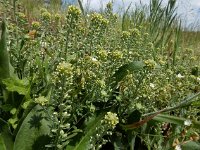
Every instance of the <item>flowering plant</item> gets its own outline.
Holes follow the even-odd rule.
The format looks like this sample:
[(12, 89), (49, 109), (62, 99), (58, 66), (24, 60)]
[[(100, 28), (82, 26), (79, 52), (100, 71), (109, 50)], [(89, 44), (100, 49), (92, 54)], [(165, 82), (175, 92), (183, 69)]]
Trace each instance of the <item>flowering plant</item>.
[[(2, 22), (2, 32), (0, 44), (0, 112), (1, 116), (0, 123), (2, 127), (0, 137), (0, 146), (16, 150), (41, 149), (65, 149), (69, 150), (108, 149), (120, 148), (125, 149), (139, 149), (143, 148), (154, 149), (165, 149), (187, 147), (189, 143), (198, 147), (199, 135), (199, 125), (197, 113), (199, 104), (199, 78), (198, 65), (192, 68), (183, 62), (199, 63), (193, 59), (186, 60), (182, 52), (172, 58), (165, 52), (167, 45), (158, 46), (155, 42), (152, 34), (147, 25), (132, 26), (120, 29), (121, 18), (112, 12), (112, 3), (108, 3), (104, 13), (92, 13), (87, 16), (83, 16), (81, 10), (75, 6), (69, 6), (64, 16), (58, 13), (54, 15), (46, 9), (41, 9), (41, 15), (29, 23), (28, 19), (24, 13), (17, 13), (17, 23), (7, 20)], [(10, 144), (5, 143), (8, 136)]]

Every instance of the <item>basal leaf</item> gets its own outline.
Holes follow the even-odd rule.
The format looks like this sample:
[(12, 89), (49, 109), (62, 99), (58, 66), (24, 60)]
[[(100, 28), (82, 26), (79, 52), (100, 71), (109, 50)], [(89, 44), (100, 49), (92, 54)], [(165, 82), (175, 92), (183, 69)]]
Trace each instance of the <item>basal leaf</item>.
[(1, 135), (0, 136), (0, 149), (2, 150), (6, 150), (6, 147), (3, 139)]
[(12, 150), (13, 149), (13, 145), (12, 136), (9, 132), (9, 129), (8, 128), (4, 126), (3, 128), (1, 125), (2, 130), (0, 134), (0, 150)]
[(6, 85), (6, 89), (11, 92), (17, 92), (22, 95), (26, 95), (28, 91), (29, 87), (29, 81), (26, 79), (21, 80), (16, 78), (8, 78), (3, 80), (3, 84)]
[[(30, 112), (24, 120), (20, 127), (20, 128), (16, 136), (14, 144), (14, 150), (32, 150), (32, 147), (35, 146), (35, 142), (37, 141), (37, 144), (45, 146), (44, 145), (47, 144), (45, 139), (45, 144), (44, 143), (40, 143), (37, 139), (43, 137), (41, 136), (45, 136), (45, 137), (50, 134), (50, 128), (51, 122), (48, 121), (44, 118), (46, 117), (44, 112), (40, 111), (39, 113), (39, 110), (41, 110), (41, 106), (37, 105), (30, 111)], [(43, 140), (40, 141), (43, 142)]]

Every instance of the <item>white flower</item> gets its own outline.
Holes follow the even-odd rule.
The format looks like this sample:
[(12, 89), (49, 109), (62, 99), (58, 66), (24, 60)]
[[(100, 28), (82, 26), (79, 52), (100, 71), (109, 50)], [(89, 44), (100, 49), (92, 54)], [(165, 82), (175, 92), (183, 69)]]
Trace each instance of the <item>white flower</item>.
[(92, 57), (92, 61), (96, 62), (97, 61), (98, 61), (96, 58)]
[(192, 124), (191, 120), (185, 120), (184, 123), (185, 126), (190, 126)]
[(180, 79), (185, 77), (183, 76), (179, 73), (177, 76), (177, 78), (181, 78)]
[(41, 47), (47, 47), (47, 42), (41, 42)]
[(155, 84), (151, 83), (150, 82), (150, 87), (153, 88), (155, 88)]
[(180, 145), (176, 145), (175, 150), (182, 150)]

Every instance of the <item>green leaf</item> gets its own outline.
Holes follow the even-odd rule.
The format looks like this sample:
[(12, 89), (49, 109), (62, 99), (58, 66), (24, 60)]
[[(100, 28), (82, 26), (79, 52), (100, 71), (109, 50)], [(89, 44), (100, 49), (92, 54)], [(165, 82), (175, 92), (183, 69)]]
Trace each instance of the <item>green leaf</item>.
[[(162, 112), (160, 111), (152, 115), (148, 116), (141, 120), (137, 122), (135, 122), (131, 124), (125, 125), (120, 125), (126, 130), (130, 130), (131, 128), (131, 130), (142, 126), (147, 123), (147, 122), (151, 120), (156, 116)], [(138, 114), (139, 116), (139, 113)]]
[[(178, 125), (183, 125), (185, 124), (183, 123), (189, 119), (174, 116), (163, 114), (159, 114), (153, 118), (153, 120), (161, 122), (166, 122)], [(198, 121), (192, 121), (192, 127), (198, 129), (200, 129), (200, 122)]]
[(181, 145), (182, 150), (200, 150), (200, 143), (192, 141), (188, 141), (190, 142), (186, 142), (185, 144)]
[(1, 135), (0, 136), (0, 149), (2, 150), (6, 150), (6, 147), (3, 139)]
[(0, 105), (0, 109), (1, 109), (6, 112), (11, 111), (13, 108), (13, 106), (9, 104), (4, 104), (6, 105)]
[(13, 115), (16, 114), (17, 110), (18, 109), (14, 108), (9, 112)]
[(96, 127), (98, 127), (101, 123), (101, 121), (105, 115), (105, 113), (100, 114), (99, 116), (91, 118), (87, 124), (86, 122), (86, 127), (84, 131), (85, 134), (84, 135), (80, 140), (80, 141), (77, 142), (75, 146), (70, 145), (66, 147), (66, 150), (86, 150), (90, 148), (90, 144), (89, 142), (91, 137), (95, 134), (96, 134)]
[(198, 106), (196, 107), (200, 106), (200, 101), (196, 100), (198, 101), (193, 102), (192, 105), (193, 106)]
[(141, 116), (141, 112), (137, 110), (135, 110), (129, 114), (127, 120), (127, 124), (132, 124), (130, 123), (138, 122), (140, 120)]
[(113, 88), (116, 87), (116, 86), (118, 83), (119, 82), (125, 77), (126, 77), (126, 74), (127, 76), (129, 72), (133, 72), (141, 70), (145, 67), (145, 63), (142, 61), (135, 61), (133, 62), (132, 62), (128, 64), (126, 64), (122, 66), (117, 70), (113, 76), (114, 80), (114, 82), (112, 86)]
[(4, 126), (5, 127), (1, 127), (3, 128), (1, 133), (0, 134), (0, 150), (13, 150), (13, 145), (12, 136), (9, 132), (8, 128)]
[(16, 78), (8, 78), (3, 80), (3, 84), (6, 85), (6, 89), (11, 92), (15, 92), (15, 91), (22, 95), (26, 95), (28, 91), (30, 84), (29, 86), (29, 81), (26, 79), (21, 80)]
[[(35, 147), (35, 142), (37, 142), (37, 145), (46, 146), (44, 145), (49, 143), (39, 143), (40, 141), (36, 140), (42, 136), (46, 136), (45, 137), (50, 134), (50, 128), (51, 122), (46, 120), (45, 118), (46, 116), (44, 112), (42, 111), (42, 107), (38, 105), (36, 105), (30, 112), (24, 120), (20, 127), (20, 128), (16, 136), (14, 144), (14, 150), (32, 150), (33, 146)], [(43, 142), (43, 140), (42, 139), (41, 142)], [(47, 141), (45, 140), (44, 140), (45, 142)]]
[(1, 29), (2, 31), (0, 43), (0, 85), (2, 81), (2, 79), (4, 79), (10, 77), (9, 62), (9, 57), (7, 49), (7, 39), (6, 24), (4, 19), (2, 22)]
[(183, 118), (174, 116), (163, 114), (159, 114), (152, 119), (158, 121), (162, 122), (166, 122), (179, 125), (184, 125), (184, 121), (187, 119)]

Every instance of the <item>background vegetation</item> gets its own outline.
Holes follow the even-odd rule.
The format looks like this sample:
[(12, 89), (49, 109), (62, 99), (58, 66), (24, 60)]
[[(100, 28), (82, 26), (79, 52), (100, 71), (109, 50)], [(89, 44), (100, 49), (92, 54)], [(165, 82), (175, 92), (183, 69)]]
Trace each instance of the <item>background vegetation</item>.
[(36, 2), (21, 0), (6, 1), (1, 0), (0, 10), (1, 18), (0, 65), (0, 149), (4, 150), (59, 149), (75, 150), (102, 149), (137, 149), (162, 149), (188, 149), (195, 150), (200, 149), (199, 138), (200, 121), (199, 112), (200, 79), (199, 72), (199, 32), (182, 29), (181, 22), (176, 13), (176, 1), (170, 0), (166, 6), (162, 6), (160, 0), (151, 0), (150, 6), (140, 6), (133, 10), (129, 7), (120, 14), (113, 12), (113, 2), (109, 2), (100, 12), (85, 10), (80, 0), (77, 6), (69, 6), (64, 10), (60, 10), (60, 4), (54, 1), (47, 7), (40, 1)]

